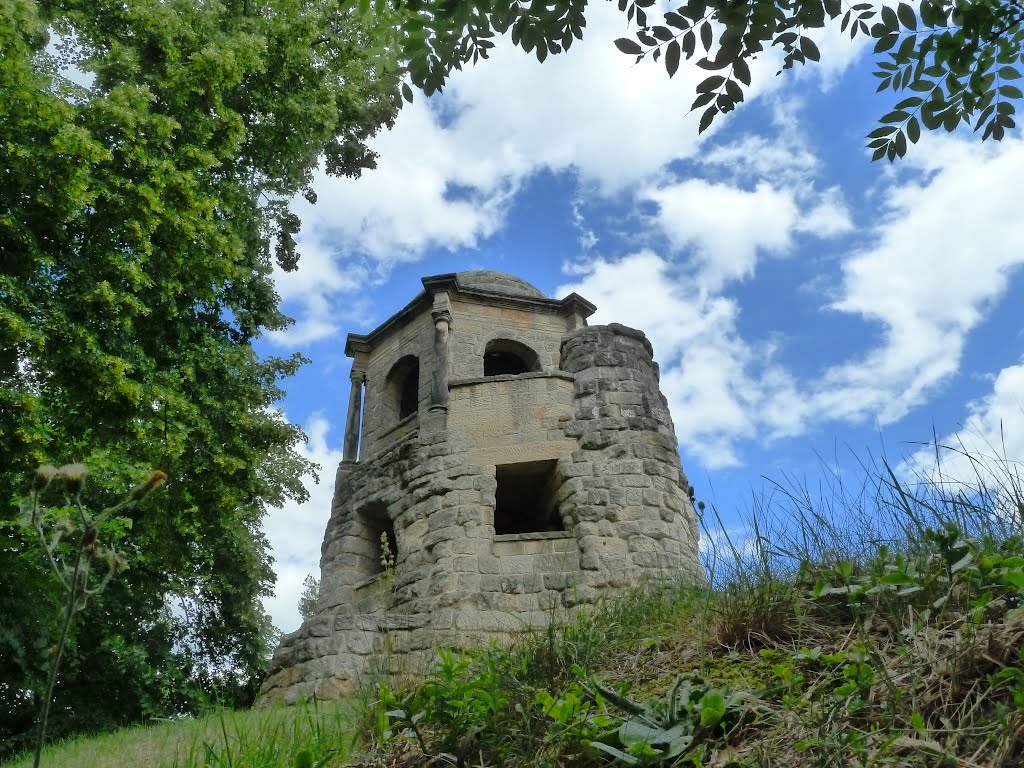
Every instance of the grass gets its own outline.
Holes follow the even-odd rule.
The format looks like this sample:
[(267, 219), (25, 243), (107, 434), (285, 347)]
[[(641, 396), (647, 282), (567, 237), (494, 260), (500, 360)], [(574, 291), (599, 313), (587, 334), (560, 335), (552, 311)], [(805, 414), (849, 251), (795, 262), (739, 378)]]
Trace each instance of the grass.
[(505, 649), (494, 648), (467, 654), (444, 652), (432, 676), (411, 691), (383, 688), (368, 727), (376, 734), (378, 748), (360, 763), (364, 768), (431, 765), (515, 768), (684, 765), (723, 768), (830, 768), (834, 766), (1007, 768), (1024, 764), (1024, 496), (1019, 465), (1000, 458), (984, 459), (953, 447), (937, 447), (935, 466), (925, 471), (881, 462), (864, 464), (850, 476), (833, 470), (816, 493), (784, 478), (756, 502), (743, 533), (727, 532), (712, 508), (705, 514), (705, 539), (717, 544), (704, 552), (710, 584), (641, 589), (598, 608), (592, 615)]
[[(755, 502), (743, 531), (727, 530), (712, 507), (703, 514), (707, 584), (653, 585), (619, 596), (548, 631), (468, 654), (442, 649), (435, 669), (418, 685), (398, 689), (379, 682), (360, 705), (232, 712), (73, 742), (49, 751), (43, 764), (77, 768), (129, 765), (168, 767), (354, 765), (364, 768), (451, 766), (461, 768), (602, 768), (606, 766), (691, 766), (705, 768), (1010, 768), (1024, 764), (1024, 490), (1019, 463), (969, 454), (958, 447), (936, 447), (936, 465), (925, 470), (880, 461), (863, 463), (852, 475), (829, 469), (821, 486), (813, 491), (785, 477)], [(350, 750), (358, 733), (363, 740), (358, 753)]]
[[(345, 765), (353, 744), (352, 709), (347, 703), (330, 702), (286, 707), (261, 708), (244, 711), (218, 710), (200, 718), (190, 718), (125, 729), (94, 737), (80, 737), (46, 747), (40, 765), (66, 768), (200, 768), (205, 765), (214, 768), (292, 768), (300, 752), (308, 752), (314, 764), (324, 767)], [(33, 762), (30, 754), (3, 764), (3, 768), (28, 768)]]

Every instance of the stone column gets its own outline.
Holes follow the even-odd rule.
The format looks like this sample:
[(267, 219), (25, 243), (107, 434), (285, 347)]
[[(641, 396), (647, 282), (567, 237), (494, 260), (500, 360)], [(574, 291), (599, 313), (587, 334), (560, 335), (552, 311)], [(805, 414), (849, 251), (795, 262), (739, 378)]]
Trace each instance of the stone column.
[(449, 396), (448, 379), (449, 357), (449, 334), (452, 321), (452, 316), (450, 311), (446, 309), (435, 309), (432, 313), (435, 330), (434, 340), (435, 368), (433, 376), (431, 403), (431, 409), (447, 409)]
[(343, 460), (347, 462), (357, 462), (360, 437), (362, 394), (363, 387), (365, 380), (365, 372), (353, 366), (350, 376), (351, 386), (344, 438)]

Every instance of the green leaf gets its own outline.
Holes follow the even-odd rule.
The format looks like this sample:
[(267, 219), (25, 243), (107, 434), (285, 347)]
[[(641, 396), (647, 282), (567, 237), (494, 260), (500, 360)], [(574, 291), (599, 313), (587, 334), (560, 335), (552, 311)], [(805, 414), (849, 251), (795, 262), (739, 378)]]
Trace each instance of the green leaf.
[(737, 59), (735, 63), (733, 72), (737, 79), (745, 85), (749, 86), (751, 83), (751, 72), (745, 60), (741, 59)]
[(709, 22), (705, 21), (701, 26), (700, 31), (701, 43), (705, 51), (710, 51), (712, 43), (712, 28)]
[(883, 6), (881, 10), (880, 22), (884, 29), (894, 32), (899, 28), (899, 23), (897, 14), (891, 6)]
[(711, 124), (718, 110), (713, 106), (708, 108), (702, 116), (699, 124), (698, 131), (699, 134), (704, 132)]
[(1024, 572), (1018, 571), (1007, 571), (1006, 573), (1002, 574), (1001, 579), (1006, 584), (1020, 589), (1024, 589)]
[(411, 88), (408, 83), (403, 82), (401, 88), (403, 98), (409, 103), (413, 103), (413, 92)]
[(1019, 70), (1012, 66), (1004, 65), (998, 71), (998, 75), (1002, 80), (1018, 79), (1022, 76)]
[(807, 37), (800, 37), (800, 48), (803, 54), (809, 59), (813, 61), (820, 61), (820, 52), (814, 41)]
[(1015, 85), (1005, 84), (999, 87), (998, 91), (1001, 96), (1011, 99), (1019, 99), (1024, 98), (1024, 92)]
[(916, 17), (914, 11), (909, 4), (902, 2), (898, 4), (897, 12), (898, 18), (901, 24), (907, 29), (911, 31), (916, 31), (917, 27)]
[(915, 584), (917, 580), (905, 573), (899, 572), (895, 572), (893, 573), (885, 574), (878, 579), (879, 583), (893, 585), (906, 585)]
[(715, 91), (721, 87), (726, 81), (725, 75), (714, 75), (707, 78), (696, 87), (696, 92), (701, 93)]
[(920, 124), (917, 117), (911, 117), (907, 124), (906, 129), (908, 139), (913, 143), (917, 143), (921, 134)]
[[(907, 138), (904, 132), (898, 132), (895, 137), (895, 149), (896, 155), (902, 158), (905, 156), (907, 149)], [(909, 593), (920, 591), (922, 587), (913, 587), (910, 589), (901, 591), (901, 594), (911, 594)]]
[(713, 689), (704, 694), (700, 701), (701, 717), (701, 723), (702, 727), (712, 727), (721, 722), (724, 717), (726, 709), (726, 705), (725, 698), (721, 691)]
[(917, 107), (923, 102), (923, 98), (915, 96), (913, 97), (909, 97), (901, 101), (895, 105), (894, 109), (906, 109), (910, 107)]
[(956, 573), (963, 569), (974, 562), (974, 557), (972, 553), (969, 552), (951, 566), (950, 573)]
[(641, 54), (643, 50), (639, 43), (632, 39), (623, 37), (615, 40), (614, 43), (618, 50), (627, 55), (636, 55)]
[(692, 112), (708, 104), (714, 100), (716, 95), (714, 92), (708, 92), (697, 95), (690, 108)]
[(667, 73), (671, 78), (677, 71), (680, 63), (681, 53), (681, 47), (677, 40), (673, 40), (665, 47), (665, 65)]
[(901, 123), (907, 120), (911, 116), (906, 111), (900, 110), (894, 110), (881, 118), (879, 122), (886, 123)]
[(589, 746), (614, 757), (617, 761), (629, 766), (634, 766), (639, 764), (639, 758), (622, 751), (617, 748), (598, 741), (590, 741)]
[(895, 45), (899, 38), (899, 33), (890, 33), (879, 38), (874, 47), (874, 53), (880, 53), (889, 50)]

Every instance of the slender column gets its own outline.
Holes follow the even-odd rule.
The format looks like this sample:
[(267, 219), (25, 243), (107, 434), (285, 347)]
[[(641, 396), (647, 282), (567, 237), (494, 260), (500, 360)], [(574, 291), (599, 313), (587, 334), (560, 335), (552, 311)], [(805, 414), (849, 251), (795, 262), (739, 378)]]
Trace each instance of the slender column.
[(449, 335), (452, 319), (451, 313), (447, 310), (433, 310), (432, 314), (435, 330), (434, 342), (435, 364), (431, 402), (431, 408), (447, 409), (449, 393), (448, 382), (449, 352)]
[(343, 460), (347, 462), (357, 462), (360, 437), (362, 393), (365, 380), (365, 372), (353, 366), (350, 376), (351, 386), (344, 439)]

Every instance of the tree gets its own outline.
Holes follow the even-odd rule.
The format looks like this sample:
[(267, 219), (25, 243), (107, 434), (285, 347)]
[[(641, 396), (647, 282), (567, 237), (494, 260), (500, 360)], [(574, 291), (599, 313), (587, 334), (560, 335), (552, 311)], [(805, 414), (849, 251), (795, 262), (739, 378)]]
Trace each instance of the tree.
[(309, 573), (303, 581), (303, 590), (299, 597), (298, 610), (303, 620), (310, 619), (315, 613), (320, 584), (318, 579)]
[[(690, 109), (702, 111), (698, 130), (704, 132), (720, 114), (732, 111), (743, 99), (751, 80), (750, 62), (771, 49), (782, 51), (781, 71), (821, 58), (810, 32), (836, 23), (852, 37), (866, 34), (876, 41), (878, 91), (892, 90), (902, 97), (868, 136), (874, 159), (902, 157), (924, 129), (953, 131), (963, 123), (981, 132), (982, 138), (1001, 139), (1015, 124), (1016, 105), (1024, 96), (1017, 83), (1024, 46), (1024, 5), (1018, 0), (923, 0), (890, 4), (836, 0), (688, 0), (657, 18), (651, 10), (656, 0), (617, 0), (618, 9), (637, 27), (634, 38), (620, 38), (614, 43), (624, 54), (663, 63), (669, 76), (675, 75), (684, 57), (710, 73), (697, 87)], [(452, 70), (487, 57), (496, 33), (509, 33), (513, 43), (543, 62), (548, 55), (567, 51), (584, 34), (587, 0), (546, 0), (527, 4), (514, 0), (478, 0), (469, 3), (446, 0), (398, 0), (391, 9), (379, 0), (374, 7), (378, 23), (391, 29), (393, 43), (408, 61), (408, 79), (429, 94), (442, 89)], [(367, 16), (372, 12), (368, 0), (358, 3)], [(407, 100), (412, 98), (411, 88), (402, 88)]]
[(300, 479), (313, 468), (295, 450), (303, 435), (274, 409), (281, 378), (295, 371), (302, 358), (259, 358), (251, 344), (263, 331), (286, 326), (270, 277), (273, 255), (285, 270), (295, 268), (297, 220), (287, 207), (294, 194), (313, 195), (309, 185), (318, 160), (329, 173), (357, 175), (375, 162), (365, 140), (393, 120), (399, 101), (396, 74), (378, 65), (373, 38), (345, 12), (324, 0), (0, 0), (0, 575), (0, 703), (0, 734), (6, 751), (24, 743), (26, 717), (42, 689), (35, 650), (50, 628), (60, 593), (27, 540), (4, 522), (17, 516), (16, 498), (36, 464), (82, 461), (95, 476), (82, 498), (92, 509), (108, 506), (141, 473), (157, 467), (171, 478), (165, 492), (134, 509), (128, 571), (85, 608), (58, 685), (59, 709), (52, 714), (54, 736), (195, 708), (204, 697), (252, 698), (266, 662), (271, 625), (260, 604), (274, 581), (261, 523), (266, 508), (305, 494)]

